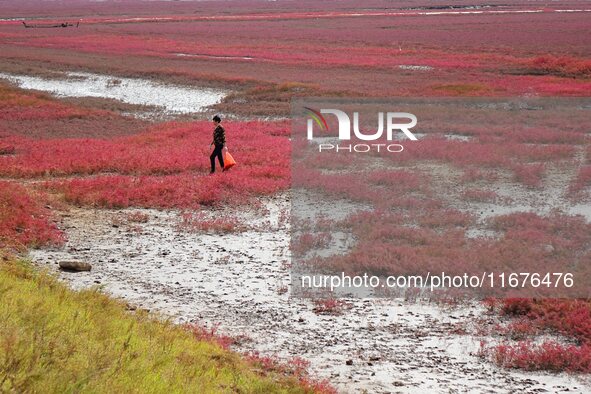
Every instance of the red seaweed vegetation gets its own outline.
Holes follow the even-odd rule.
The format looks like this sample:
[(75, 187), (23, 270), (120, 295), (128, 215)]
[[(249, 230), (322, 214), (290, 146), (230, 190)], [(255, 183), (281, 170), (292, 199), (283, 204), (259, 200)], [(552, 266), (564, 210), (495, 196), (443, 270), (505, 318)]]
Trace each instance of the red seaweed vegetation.
[(38, 193), (31, 193), (24, 187), (13, 182), (0, 181), (0, 249), (7, 248), (21, 251), (29, 247), (36, 247), (48, 245), (61, 245), (65, 237), (52, 220), (50, 210), (45, 207), (43, 196)]
[[(509, 368), (516, 368), (528, 370), (540, 370), (578, 372), (587, 373), (591, 372), (591, 301), (587, 300), (567, 299), (538, 299), (508, 298), (503, 300), (497, 299), (486, 300), (489, 308), (503, 318), (505, 324), (494, 330), (506, 339), (495, 345), (482, 344), (481, 355), (490, 359), (502, 366)], [(517, 341), (511, 340), (519, 333)]]
[(64, 194), (66, 201), (76, 204), (118, 208), (131, 206), (150, 207), (194, 207), (200, 205), (210, 205), (222, 202), (244, 202), (250, 196), (271, 194), (287, 187), (289, 183), (289, 146), (287, 138), (271, 134), (288, 126), (283, 122), (273, 123), (251, 122), (230, 122), (226, 124), (229, 144), (233, 154), (239, 164), (228, 172), (209, 176), (209, 143), (211, 139), (211, 126), (208, 121), (187, 123), (169, 123), (161, 124), (142, 134), (110, 139), (48, 139), (40, 140), (21, 137), (6, 137), (5, 141), (15, 147), (18, 154), (9, 156), (0, 156), (0, 172), (2, 176), (16, 179), (35, 178), (44, 181), (44, 186), (50, 190)]

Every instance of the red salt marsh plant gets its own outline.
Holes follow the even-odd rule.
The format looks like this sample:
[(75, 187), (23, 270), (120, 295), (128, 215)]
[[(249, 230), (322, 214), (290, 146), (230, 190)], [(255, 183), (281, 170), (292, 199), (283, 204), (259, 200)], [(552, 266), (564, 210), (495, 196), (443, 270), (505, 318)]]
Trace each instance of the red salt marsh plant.
[(187, 212), (182, 214), (182, 220), (178, 227), (186, 231), (210, 232), (217, 233), (234, 233), (247, 230), (247, 225), (235, 217), (230, 217), (227, 215), (223, 215), (223, 217), (211, 217), (213, 215), (202, 212)]
[[(587, 373), (591, 372), (591, 304), (589, 300), (567, 299), (541, 299), (510, 298), (504, 299), (489, 300), (492, 309), (510, 322), (500, 332), (505, 336), (513, 337), (517, 334), (519, 338), (526, 337), (516, 342), (504, 341), (497, 345), (491, 346), (483, 346), (481, 350), (482, 356), (487, 357), (502, 366), (509, 368), (518, 368), (528, 370), (541, 370), (578, 372)], [(535, 341), (536, 336), (542, 334), (559, 335), (562, 340), (550, 339)]]
[(45, 183), (46, 187), (55, 192), (63, 193), (66, 201), (72, 204), (110, 208), (123, 208), (133, 206), (151, 208), (197, 208), (202, 205), (209, 206), (220, 204), (245, 204), (251, 197), (272, 194), (285, 189), (289, 186), (288, 173), (284, 178), (269, 176), (263, 171), (244, 169), (234, 169), (228, 174), (221, 174), (211, 177), (201, 175), (183, 174), (163, 176), (104, 176), (100, 177), (49, 181)]
[(532, 213), (517, 213), (495, 217), (484, 228), (495, 232), (496, 237), (472, 238), (466, 236), (467, 230), (476, 226), (476, 217), (465, 212), (448, 208), (443, 205), (415, 204), (401, 207), (395, 199), (388, 209), (359, 212), (348, 217), (349, 229), (356, 241), (347, 254), (309, 260), (310, 264), (335, 272), (344, 271), (351, 274), (398, 275), (415, 275), (420, 273), (444, 271), (453, 274), (492, 272), (562, 272), (566, 269), (573, 272), (577, 279), (576, 291), (580, 293), (587, 277), (589, 255), (586, 249), (590, 242), (591, 227), (582, 216), (571, 216), (559, 213), (542, 216)]
[(569, 192), (572, 197), (576, 197), (578, 195), (583, 191), (591, 186), (591, 165), (587, 165), (580, 168), (576, 176), (571, 183), (569, 187)]
[(547, 272), (566, 273), (571, 273), (575, 279), (570, 288), (564, 287), (564, 282), (560, 283), (560, 292), (554, 287), (539, 287), (535, 290), (548, 297), (564, 294), (585, 295), (589, 276), (589, 260), (591, 256), (588, 250), (588, 246), (591, 242), (591, 225), (580, 215), (572, 216), (557, 212), (542, 216), (532, 213), (520, 212), (497, 217), (491, 220), (490, 228), (501, 233), (503, 237), (480, 248), (481, 252), (475, 256), (478, 265), (489, 270), (496, 269), (500, 271), (539, 273), (542, 278)]
[(210, 328), (208, 328), (195, 324), (186, 325), (187, 330), (193, 334), (196, 339), (200, 341), (204, 341), (214, 343), (218, 345), (225, 350), (229, 350), (231, 346), (238, 342), (238, 338), (223, 334), (219, 332), (219, 326), (215, 325)]
[[(57, 31), (38, 37), (27, 36), (26, 46), (69, 49), (85, 52), (151, 56), (164, 58), (176, 56), (180, 53), (198, 58), (218, 57), (249, 62), (271, 61), (291, 64), (300, 63), (328, 66), (350, 65), (379, 68), (400, 65), (417, 65), (445, 68), (500, 70), (504, 67), (534, 69), (540, 73), (552, 73), (558, 75), (565, 71), (575, 71), (567, 76), (584, 76), (584, 59), (573, 57), (531, 56), (531, 52), (543, 54), (559, 49), (567, 41), (574, 47), (576, 28), (583, 30), (586, 26), (580, 15), (569, 15), (571, 28), (564, 30), (557, 15), (549, 14), (540, 31), (540, 21), (516, 15), (493, 15), (437, 16), (439, 33), (426, 34), (426, 25), (433, 27), (433, 16), (397, 17), (397, 41), (392, 43), (391, 20), (387, 15), (377, 16), (365, 10), (355, 10), (356, 18), (347, 18), (347, 26), (359, 33), (354, 37), (343, 31), (342, 18), (333, 18), (339, 14), (329, 13), (330, 18), (314, 19), (326, 14), (322, 12), (303, 13), (294, 11), (271, 13), (264, 9), (264, 15), (248, 12), (233, 16), (223, 15), (195, 16), (163, 14), (163, 18), (144, 23), (128, 18), (113, 18), (108, 33), (93, 23), (101, 21), (93, 17), (85, 18), (86, 30), (75, 35)], [(498, 23), (517, 20), (524, 31), (513, 35), (499, 34)], [(546, 32), (545, 39), (532, 40), (532, 30)], [(460, 41), (471, 50), (458, 51), (454, 46)], [(315, 23), (315, 29), (301, 29), (302, 23)], [(207, 40), (197, 42), (187, 39), (196, 36), (205, 36)], [(218, 33), (214, 38), (205, 34), (215, 28)], [(506, 48), (503, 54), (493, 50), (499, 46)], [(467, 38), (465, 32), (468, 28), (474, 37)], [(477, 32), (471, 28), (476, 24), (482, 29)], [(323, 37), (322, 44), (316, 41), (317, 36)], [(345, 16), (352, 10), (340, 10)], [(319, 56), (322, 48), (328, 55)], [(248, 22), (257, 19), (256, 25)], [(520, 56), (522, 51), (529, 57)], [(24, 34), (17, 30), (17, 36)], [(370, 14), (361, 18), (362, 13)], [(323, 9), (333, 7), (319, 6)]]
[(47, 94), (26, 92), (21, 90), (15, 89), (0, 82), (0, 121), (48, 120), (55, 120), (64, 119), (68, 120), (90, 116), (103, 116), (108, 114), (108, 111), (91, 110), (60, 102), (50, 98)]
[(529, 341), (521, 341), (516, 344), (503, 343), (492, 348), (484, 346), (481, 350), (481, 355), (489, 358), (501, 366), (508, 368), (516, 368), (530, 371), (541, 370), (559, 372), (587, 373), (591, 372), (591, 346), (585, 345), (581, 346), (571, 345), (566, 345), (550, 339), (539, 344)]
[[(413, 197), (420, 195), (429, 195), (428, 175), (407, 170), (393, 170), (383, 169), (358, 172), (347, 172), (346, 168), (339, 173), (334, 174), (330, 173), (326, 174), (319, 170), (303, 167), (295, 162), (293, 174), (292, 184), (297, 186), (319, 191), (325, 194), (355, 201), (373, 204), (380, 206), (385, 205), (389, 206), (393, 205), (397, 206), (422, 204)], [(306, 160), (306, 165), (314, 166), (314, 162)], [(388, 197), (384, 196), (384, 192), (388, 193)]]
[(276, 373), (283, 375), (296, 376), (300, 382), (306, 388), (317, 394), (335, 394), (338, 392), (329, 384), (328, 380), (316, 380), (311, 377), (309, 373), (310, 362), (300, 357), (296, 357), (286, 361), (282, 361), (275, 357), (267, 355), (262, 355), (257, 352), (251, 352), (245, 356), (253, 365), (258, 367), (265, 371)]
[[(512, 15), (491, 14), (451, 15), (378, 16), (375, 12), (316, 2), (308, 5), (315, 10), (304, 13), (282, 5), (274, 12), (262, 8), (259, 12), (231, 7), (230, 15), (218, 15), (219, 10), (200, 9), (200, 15), (174, 14), (158, 5), (150, 12), (152, 17), (164, 17), (148, 20), (130, 18), (137, 10), (125, 4), (119, 12), (127, 15), (97, 18), (84, 9), (75, 14), (84, 16), (84, 29), (44, 29), (43, 34), (33, 34), (15, 21), (6, 21), (1, 24), (0, 41), (7, 56), (19, 62), (32, 58), (61, 68), (92, 69), (106, 73), (147, 74), (191, 80), (206, 79), (219, 82), (254, 81), (260, 82), (303, 81), (320, 85), (323, 90), (353, 91), (365, 95), (402, 96), (432, 94), (437, 95), (507, 95), (536, 94), (585, 95), (589, 88), (586, 66), (587, 45), (584, 38), (589, 29), (586, 13), (551, 13)], [(520, 26), (519, 31), (501, 28), (504, 26)], [(420, 70), (398, 66), (433, 67)], [(381, 76), (372, 80), (367, 78), (368, 73)], [(38, 12), (30, 10), (29, 15), (39, 17)], [(317, 18), (328, 11), (331, 16)], [(338, 17), (351, 13), (356, 17)], [(57, 10), (46, 10), (53, 16)], [(377, 9), (384, 6), (376, 2)], [(21, 10), (14, 15), (23, 16)], [(106, 25), (105, 19), (113, 19)], [(191, 37), (203, 37), (197, 41)]]
[(573, 339), (579, 344), (587, 344), (591, 345), (591, 301), (587, 300), (567, 299), (535, 299), (510, 298), (498, 301), (499, 305), (498, 309), (499, 315), (511, 318), (522, 318), (528, 321), (539, 330), (549, 330)]
[(542, 186), (542, 179), (545, 168), (545, 164), (541, 163), (535, 164), (517, 164), (513, 166), (513, 170), (515, 175), (515, 179), (519, 182), (529, 187), (535, 188)]
[[(74, 204), (121, 208), (130, 206), (153, 207), (192, 207), (223, 202), (242, 203), (251, 196), (271, 194), (288, 187), (290, 150), (288, 138), (276, 135), (287, 126), (286, 122), (226, 122), (228, 144), (239, 165), (227, 172), (208, 177), (211, 134), (210, 122), (178, 123), (168, 123), (157, 125), (151, 130), (138, 135), (114, 138), (108, 140), (94, 139), (60, 139), (38, 140), (14, 136), (4, 138), (15, 146), (17, 154), (10, 156), (0, 156), (0, 174), (14, 178), (58, 176), (65, 178), (49, 178), (44, 186), (64, 194), (66, 200)], [(94, 175), (91, 177), (78, 177), (81, 175)]]
[(324, 299), (320, 299), (314, 300), (314, 305), (313, 312), (319, 315), (331, 315), (335, 316), (343, 314), (345, 310), (350, 309), (352, 305), (344, 300), (332, 298), (328, 298)]
[(490, 190), (476, 189), (473, 188), (465, 190), (462, 194), (462, 197), (464, 200), (478, 202), (486, 202), (493, 203), (500, 200), (500, 196), (495, 192)]
[(331, 232), (320, 232), (312, 233), (306, 232), (298, 235), (292, 234), (292, 241), (290, 245), (290, 250), (294, 255), (299, 256), (309, 251), (312, 251), (320, 248), (324, 248), (328, 246), (332, 240), (332, 236)]
[[(109, 138), (114, 136), (134, 134), (144, 129), (149, 122), (122, 115), (118, 112), (94, 108), (92, 98), (76, 98), (76, 104), (55, 99), (48, 94), (33, 92), (8, 86), (0, 82), (0, 139), (8, 138), (12, 135), (26, 136), (33, 139), (43, 139), (71, 137)], [(0, 140), (0, 151), (7, 147), (12, 147), (11, 151), (17, 149), (12, 142)], [(84, 103), (89, 100), (91, 105)]]
[(135, 211), (137, 212), (133, 212), (126, 215), (126, 218), (128, 222), (137, 223), (146, 223), (148, 222), (150, 217), (147, 213), (139, 212), (141, 211)]
[(499, 143), (485, 143), (478, 141), (466, 141), (446, 140), (442, 138), (426, 138), (417, 143), (410, 143), (405, 145), (404, 154), (392, 155), (388, 157), (396, 162), (435, 160), (450, 163), (462, 167), (469, 166), (487, 169), (500, 168), (511, 169), (516, 161), (520, 163), (556, 161), (574, 158), (575, 150), (574, 146), (561, 144), (543, 145), (524, 144), (515, 142)]
[[(20, 137), (7, 137), (4, 142), (14, 145), (19, 155), (0, 158), (0, 175), (15, 177), (32, 177), (46, 175), (60, 176), (69, 175), (87, 175), (101, 173), (114, 173), (130, 175), (165, 175), (197, 170), (206, 170), (209, 166), (209, 159), (211, 136), (211, 126), (209, 122), (173, 123), (161, 124), (142, 134), (105, 140), (97, 139), (61, 139), (37, 140)], [(285, 122), (268, 123), (258, 122), (227, 122), (227, 131), (228, 145), (235, 150), (240, 166), (249, 168), (260, 167), (265, 168), (270, 176), (283, 176), (289, 161), (289, 143), (287, 138), (271, 136), (272, 130), (287, 127)]]
[(12, 182), (0, 181), (0, 248), (11, 248), (22, 249), (28, 247), (38, 247), (48, 245), (61, 245), (64, 240), (63, 234), (51, 220), (51, 213), (44, 205), (42, 196), (30, 193), (25, 187)]
[[(568, 125), (562, 124), (555, 124), (556, 120), (552, 117), (553, 113), (546, 107), (548, 115), (535, 120), (524, 116), (523, 114), (512, 115), (512, 127), (507, 127), (507, 125), (497, 125), (491, 124), (484, 127), (478, 124), (454, 125), (453, 130), (453, 134), (461, 136), (478, 138), (478, 142), (503, 144), (509, 141), (517, 143), (536, 144), (584, 144), (587, 140), (586, 133), (582, 130), (579, 122), (584, 122), (586, 118), (585, 115), (575, 112), (570, 112), (566, 115), (570, 120)], [(496, 113), (490, 115), (490, 118), (484, 118), (490, 122), (497, 121), (503, 115)], [(527, 125), (531, 122), (536, 122), (532, 125)], [(579, 118), (575, 118), (578, 114)]]
[(14, 154), (15, 152), (16, 151), (14, 146), (0, 141), (0, 155), (3, 155)]
[(569, 77), (579, 77), (586, 78), (591, 77), (591, 61), (585, 59), (577, 58), (570, 56), (557, 56), (548, 55), (544, 56), (539, 56), (532, 59), (523, 60), (523, 63), (526, 68), (528, 73), (537, 74), (548, 74)]
[(493, 170), (484, 171), (478, 168), (472, 167), (468, 167), (470, 168), (465, 169), (461, 179), (464, 182), (473, 182), (480, 181), (493, 182), (499, 179), (499, 175)]
[(405, 274), (414, 274), (444, 267), (454, 271), (470, 269), (466, 242), (462, 228), (471, 218), (458, 212), (436, 211), (432, 210), (425, 214), (409, 215), (402, 215), (379, 210), (351, 215), (348, 219), (350, 230), (357, 240), (347, 255), (337, 255), (311, 262), (315, 265), (333, 271), (344, 271), (348, 273), (365, 273), (378, 275)]
[(568, 131), (538, 127), (534, 129), (530, 128), (521, 130), (503, 135), (503, 138), (508, 138), (521, 143), (548, 144), (583, 144), (587, 141), (585, 133), (580, 131)]
[(491, 220), (491, 227), (498, 231), (504, 231), (506, 238), (519, 239), (534, 247), (536, 244), (540, 246), (546, 244), (553, 246), (553, 253), (557, 253), (561, 252), (565, 253), (578, 251), (578, 255), (585, 251), (591, 240), (591, 224), (587, 223), (584, 217), (580, 216), (572, 216), (564, 214), (558, 212), (554, 212), (547, 216), (542, 216), (532, 212), (519, 212), (496, 217)]

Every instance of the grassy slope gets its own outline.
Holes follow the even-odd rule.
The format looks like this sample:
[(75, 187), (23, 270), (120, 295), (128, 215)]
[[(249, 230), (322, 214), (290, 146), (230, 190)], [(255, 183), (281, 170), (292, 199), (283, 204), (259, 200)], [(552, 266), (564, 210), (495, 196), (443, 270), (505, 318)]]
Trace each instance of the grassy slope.
[(223, 392), (273, 393), (278, 392), (312, 392), (300, 384), (296, 378), (283, 376), (272, 372), (255, 372), (255, 366), (234, 353), (228, 351), (211, 342), (198, 341), (186, 329), (156, 319), (145, 312), (129, 312), (122, 303), (96, 291), (73, 292), (50, 275), (34, 271), (27, 263), (20, 261), (0, 261), (0, 392), (90, 392), (94, 393), (131, 392), (153, 393), (164, 392), (192, 392), (196, 393)]

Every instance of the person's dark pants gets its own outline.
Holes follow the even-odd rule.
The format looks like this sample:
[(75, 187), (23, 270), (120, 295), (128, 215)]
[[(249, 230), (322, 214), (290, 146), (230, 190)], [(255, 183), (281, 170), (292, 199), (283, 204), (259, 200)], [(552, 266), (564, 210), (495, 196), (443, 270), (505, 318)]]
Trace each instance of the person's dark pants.
[(210, 156), (211, 168), (211, 173), (215, 172), (215, 158), (217, 157), (221, 168), (223, 171), (224, 167), (223, 154), (222, 152), (223, 148), (223, 144), (215, 144), (215, 148)]

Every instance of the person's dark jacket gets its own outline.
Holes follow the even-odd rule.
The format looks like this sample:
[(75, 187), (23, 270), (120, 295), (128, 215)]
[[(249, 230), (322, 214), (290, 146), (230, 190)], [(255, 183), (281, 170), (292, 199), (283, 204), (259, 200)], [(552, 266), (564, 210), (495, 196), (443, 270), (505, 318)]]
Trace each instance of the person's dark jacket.
[(225, 136), (225, 132), (224, 128), (220, 125), (218, 125), (215, 129), (213, 135), (213, 140), (214, 144), (219, 145), (224, 145), (226, 141)]

